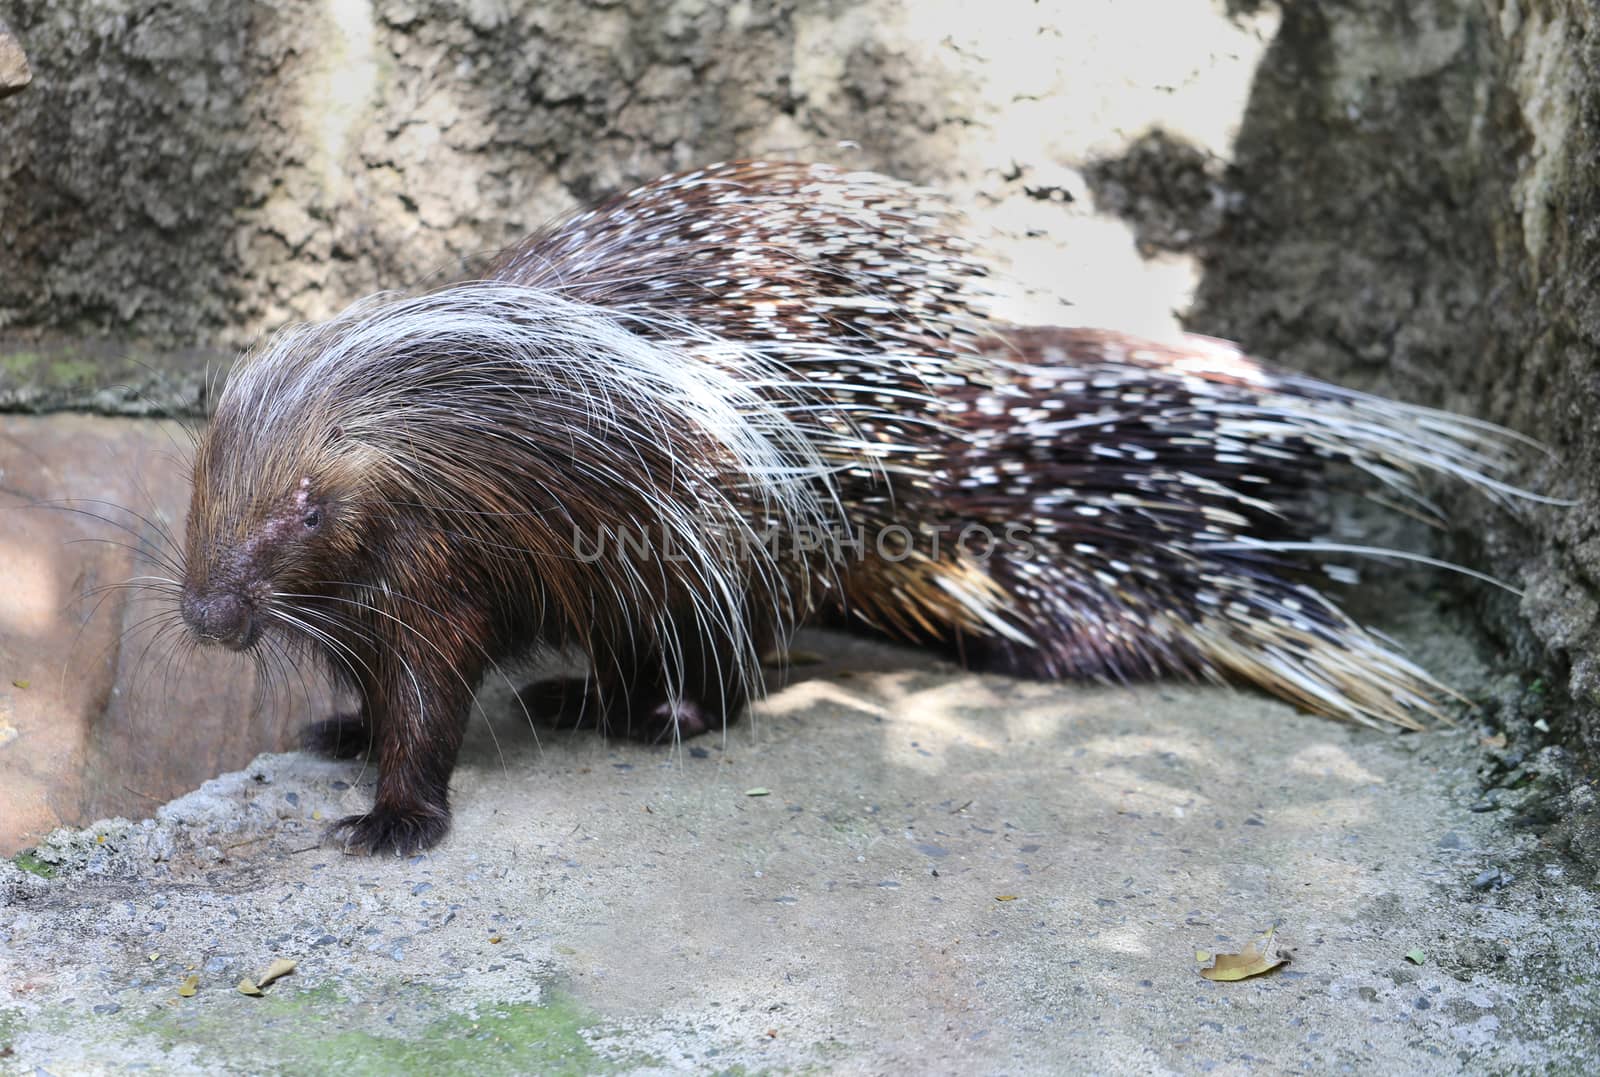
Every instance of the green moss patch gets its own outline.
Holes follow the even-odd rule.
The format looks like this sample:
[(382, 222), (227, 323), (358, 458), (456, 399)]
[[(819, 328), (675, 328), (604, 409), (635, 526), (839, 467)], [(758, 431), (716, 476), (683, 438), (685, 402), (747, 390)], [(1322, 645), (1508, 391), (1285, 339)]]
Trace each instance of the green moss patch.
[(487, 1003), (470, 1016), (442, 1011), (437, 991), (401, 983), (384, 995), (359, 1001), (344, 999), (329, 985), (297, 991), (285, 980), (259, 1000), (206, 988), (197, 999), (158, 1009), (134, 1023), (168, 1049), (183, 1044), (225, 1057), (235, 1067), (272, 1072), (338, 1074), (344, 1077), (390, 1074), (469, 1074), (478, 1077), (525, 1074), (596, 1074), (631, 1069), (651, 1061), (643, 1057), (618, 1060), (597, 1052), (585, 1034), (605, 1033), (596, 1017), (565, 995), (552, 995), (538, 1003)]
[(46, 879), (54, 877), (56, 870), (54, 866), (40, 858), (32, 852), (23, 852), (15, 855), (12, 859), (12, 863), (17, 867), (22, 870)]
[(19, 351), (0, 354), (0, 371), (14, 378), (40, 382), (49, 385), (71, 385), (92, 382), (103, 375), (103, 367), (92, 359), (63, 356), (52, 356), (30, 351)]

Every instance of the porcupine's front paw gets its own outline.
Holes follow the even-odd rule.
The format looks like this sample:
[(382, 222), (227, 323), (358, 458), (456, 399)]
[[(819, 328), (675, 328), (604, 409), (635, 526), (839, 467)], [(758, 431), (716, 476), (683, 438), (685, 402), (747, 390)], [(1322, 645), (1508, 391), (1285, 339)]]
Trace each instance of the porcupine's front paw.
[(358, 714), (345, 714), (315, 723), (305, 729), (301, 737), (301, 746), (303, 750), (335, 759), (347, 759), (362, 756), (369, 750), (372, 742), (372, 731), (370, 725)]
[(375, 855), (388, 854), (403, 856), (421, 852), (438, 843), (450, 828), (449, 811), (420, 806), (400, 811), (376, 808), (369, 813), (344, 817), (328, 828), (324, 839), (342, 846), (344, 853), (355, 855)]

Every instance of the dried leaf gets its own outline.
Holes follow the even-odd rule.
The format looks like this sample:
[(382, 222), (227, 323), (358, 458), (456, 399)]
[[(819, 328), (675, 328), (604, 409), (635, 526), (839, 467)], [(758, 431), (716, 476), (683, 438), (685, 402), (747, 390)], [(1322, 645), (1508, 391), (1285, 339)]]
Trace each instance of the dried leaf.
[(770, 791), (763, 787), (756, 787), (745, 791), (746, 797), (764, 797), (770, 795)]
[(262, 997), (263, 993), (259, 986), (248, 978), (245, 978), (240, 981), (236, 989), (242, 994), (255, 997)]
[(1009, 902), (1017, 900), (1017, 895), (1006, 894), (1004, 895), (997, 895), (995, 900), (999, 902)]
[(21, 690), (25, 690), (29, 688), (31, 684), (31, 680), (19, 679), (14, 679), (12, 682), (13, 686)]
[(269, 985), (278, 979), (293, 972), (297, 966), (297, 961), (290, 959), (275, 959), (268, 968), (259, 978), (258, 985), (263, 988)]
[(199, 978), (198, 974), (190, 974), (182, 983), (177, 990), (178, 995), (185, 998), (192, 997), (197, 993)]
[(1274, 938), (1275, 928), (1268, 931), (1259, 939), (1249, 944), (1239, 954), (1216, 954), (1213, 966), (1200, 969), (1200, 974), (1209, 980), (1225, 982), (1240, 980), (1262, 974), (1288, 962), (1289, 958), (1279, 952)]

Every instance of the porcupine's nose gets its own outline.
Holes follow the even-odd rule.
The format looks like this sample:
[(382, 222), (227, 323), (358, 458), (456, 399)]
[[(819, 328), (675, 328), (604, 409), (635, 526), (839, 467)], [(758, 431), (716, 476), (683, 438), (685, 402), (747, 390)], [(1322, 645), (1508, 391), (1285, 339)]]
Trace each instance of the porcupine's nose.
[(234, 650), (243, 650), (255, 640), (255, 620), (252, 609), (242, 596), (233, 592), (219, 589), (206, 593), (186, 589), (181, 602), (181, 612), (184, 619), (196, 636), (204, 643), (217, 643)]

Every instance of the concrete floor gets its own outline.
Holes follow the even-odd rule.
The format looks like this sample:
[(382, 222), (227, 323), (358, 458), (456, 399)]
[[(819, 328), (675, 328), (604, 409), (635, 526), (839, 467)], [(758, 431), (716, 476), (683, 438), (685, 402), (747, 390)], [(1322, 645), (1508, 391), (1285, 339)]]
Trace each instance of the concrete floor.
[[(830, 1072), (857, 1073), (1593, 1072), (1600, 1056), (1600, 890), (1483, 802), (1478, 734), (1466, 730), (1395, 737), (1312, 717), (1253, 694), (1171, 685), (1124, 689), (1032, 684), (971, 675), (899, 649), (819, 634), (805, 642), (826, 659), (760, 707), (753, 721), (671, 753), (569, 732), (533, 734), (503, 693), (487, 693), (454, 786), (455, 830), (432, 854), (412, 859), (356, 859), (318, 844), (324, 824), (369, 802), (372, 768), (273, 754), (159, 810), (154, 821), (108, 823), (55, 838), (28, 864), (51, 879), (0, 864), (0, 1073)], [(1293, 962), (1258, 979), (1216, 984), (1197, 975), (1196, 950), (1232, 952), (1273, 924)], [(257, 999), (235, 989), (279, 956), (300, 964)]]

